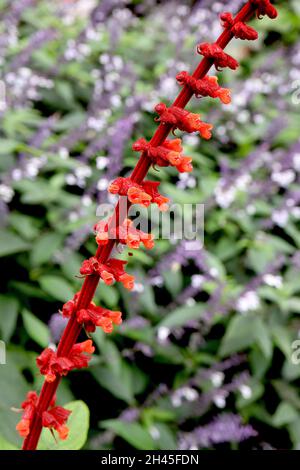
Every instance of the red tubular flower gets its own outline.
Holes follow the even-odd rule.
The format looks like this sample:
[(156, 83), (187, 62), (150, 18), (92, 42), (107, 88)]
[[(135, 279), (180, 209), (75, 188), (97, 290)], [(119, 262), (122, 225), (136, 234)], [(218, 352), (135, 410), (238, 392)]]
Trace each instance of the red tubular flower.
[[(92, 353), (93, 347), (90, 341), (75, 345), (83, 325), (87, 331), (94, 331), (98, 325), (107, 333), (111, 332), (114, 324), (121, 324), (121, 312), (113, 312), (94, 305), (92, 301), (100, 276), (97, 270), (100, 265), (106, 268), (100, 272), (103, 279), (109, 284), (112, 277), (130, 286), (132, 281), (124, 271), (124, 264), (109, 259), (112, 249), (116, 243), (126, 244), (131, 248), (138, 248), (142, 242), (147, 249), (154, 246), (153, 235), (135, 229), (132, 221), (128, 220), (112, 228), (114, 220), (120, 218), (120, 204), (118, 203), (111, 219), (97, 223), (95, 228), (98, 247), (95, 257), (83, 265), (82, 272), (85, 278), (81, 291), (75, 295), (73, 300), (65, 304), (62, 314), (70, 319), (61, 339), (56, 353), (49, 349), (43, 352), (38, 359), (39, 366), (46, 378), (37, 403), (35, 396), (25, 405), (21, 423), (17, 426), (22, 435), (26, 436), (23, 446), (24, 450), (34, 450), (37, 446), (43, 424), (58, 431), (63, 439), (67, 434), (65, 427), (66, 415), (59, 410), (51, 411), (51, 407), (59, 382), (59, 377), (75, 367), (85, 367), (90, 359), (86, 354)], [(260, 17), (266, 15), (275, 19), (277, 12), (268, 0), (249, 0), (241, 9), (232, 23), (230, 16), (222, 17), (228, 25), (214, 45), (205, 43), (198, 46), (198, 52), (204, 56), (191, 78), (180, 78), (189, 88), (182, 90), (172, 105), (168, 108), (162, 103), (156, 107), (161, 122), (149, 143), (143, 139), (139, 139), (132, 148), (143, 153), (130, 177), (131, 181), (137, 185), (131, 189), (130, 197), (134, 200), (141, 200), (140, 187), (155, 200), (164, 205), (157, 193), (157, 186), (151, 182), (143, 182), (151, 165), (165, 166), (174, 166), (180, 171), (192, 171), (191, 158), (182, 155), (181, 139), (166, 140), (169, 133), (176, 128), (189, 132), (197, 131), (205, 138), (210, 138), (211, 125), (200, 121), (199, 116), (184, 110), (196, 88), (197, 94), (219, 98), (224, 102), (230, 102), (229, 92), (221, 92), (215, 78), (206, 76), (213, 62), (217, 69), (228, 67), (235, 70), (238, 66), (238, 62), (223, 51), (234, 35), (248, 39), (253, 33), (243, 24), (256, 14)]]
[(243, 40), (255, 40), (258, 38), (258, 34), (256, 30), (245, 23), (240, 21), (236, 23), (231, 13), (227, 12), (223, 12), (220, 16), (222, 26), (226, 29), (230, 29), (235, 38)]
[[(130, 202), (134, 204), (139, 204), (145, 207), (149, 207), (150, 203), (156, 203), (161, 210), (167, 210), (166, 204), (170, 200), (160, 195), (157, 189), (160, 183), (158, 182), (145, 181), (140, 184), (135, 183), (129, 178), (125, 178), (119, 177), (110, 184), (108, 191), (114, 194), (118, 194), (121, 196), (127, 196)], [(152, 190), (155, 186), (156, 191)]]
[(68, 357), (61, 356), (57, 356), (57, 353), (50, 348), (45, 349), (36, 360), (38, 366), (41, 374), (45, 376), (45, 380), (49, 383), (53, 382), (57, 377), (67, 375), (68, 372), (76, 368), (80, 368), (87, 367), (88, 363), (91, 358), (91, 355), (85, 355), (84, 353), (91, 354), (94, 350), (91, 339), (81, 343), (75, 344), (72, 348)]
[[(96, 306), (93, 302), (90, 302), (89, 306), (86, 308), (77, 309), (78, 297), (78, 293), (74, 295), (74, 299), (64, 304), (62, 311), (63, 316), (68, 318), (75, 314), (78, 323), (84, 325), (86, 332), (94, 332), (97, 326), (102, 328), (105, 333), (111, 333), (113, 330), (113, 324), (118, 325), (122, 323), (122, 313), (119, 311), (111, 311), (111, 310)], [(116, 275), (125, 284), (129, 284), (133, 283), (133, 276), (127, 275), (124, 271), (122, 272), (119, 264), (117, 263), (119, 270)]]
[[(84, 261), (80, 269), (80, 273), (85, 276), (90, 275), (96, 273), (102, 278), (107, 285), (111, 285), (112, 281), (122, 282), (125, 288), (131, 290), (134, 286), (134, 277), (126, 273), (124, 269), (127, 263), (126, 261), (114, 259), (110, 259), (104, 264), (98, 262), (97, 258), (93, 257), (89, 259)], [(69, 303), (65, 304), (67, 309), (73, 307), (66, 305)]]
[(22, 417), (18, 424), (16, 425), (16, 429), (21, 437), (25, 437), (29, 434), (31, 421), (35, 411), (36, 405), (38, 401), (38, 397), (36, 392), (30, 390), (27, 394), (26, 399), (23, 403), (22, 401), (21, 407), (24, 411), (23, 412)]
[(185, 71), (183, 71), (176, 75), (176, 78), (179, 84), (183, 86), (185, 85), (191, 88), (197, 98), (201, 96), (205, 97), (209, 96), (213, 98), (219, 98), (223, 104), (229, 104), (231, 101), (230, 90), (226, 88), (223, 88), (218, 85), (218, 78), (215, 76), (206, 76), (202, 79), (196, 79)]
[(212, 137), (211, 131), (214, 125), (201, 121), (199, 114), (189, 112), (181, 108), (174, 106), (167, 108), (164, 103), (160, 103), (155, 106), (155, 110), (159, 115), (160, 117), (155, 119), (165, 124), (169, 124), (172, 125), (173, 129), (177, 128), (188, 133), (199, 132), (200, 136), (208, 140)]
[(60, 439), (65, 440), (68, 436), (69, 430), (65, 423), (72, 412), (60, 406), (56, 406), (48, 411), (44, 411), (42, 415), (42, 425), (47, 428), (56, 430), (58, 433)]
[(233, 57), (223, 51), (223, 50), (218, 44), (214, 43), (213, 44), (207, 43), (203, 43), (197, 46), (197, 51), (198, 53), (209, 59), (213, 59), (215, 67), (218, 71), (222, 68), (228, 67), (233, 70), (236, 70), (240, 64)]
[(278, 13), (275, 7), (271, 4), (270, 0), (249, 0), (252, 5), (257, 9), (256, 12), (257, 18), (261, 19), (264, 15), (266, 15), (271, 19), (275, 19), (278, 15)]
[[(181, 143), (181, 139), (166, 140), (159, 146), (151, 146), (144, 138), (140, 138), (139, 140), (134, 143), (132, 147), (134, 151), (143, 152), (151, 159), (153, 166), (158, 166), (162, 167), (173, 166), (180, 172), (190, 172), (193, 168), (191, 163), (193, 158), (182, 155), (183, 150)], [(189, 164), (188, 166), (187, 161)]]

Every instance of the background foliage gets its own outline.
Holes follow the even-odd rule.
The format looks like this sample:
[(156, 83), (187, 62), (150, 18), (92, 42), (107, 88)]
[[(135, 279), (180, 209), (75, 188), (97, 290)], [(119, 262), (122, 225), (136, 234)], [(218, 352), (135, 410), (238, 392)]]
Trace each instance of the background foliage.
[[(215, 127), (213, 139), (207, 143), (193, 136), (184, 136), (186, 154), (194, 156), (194, 174), (178, 179), (174, 171), (161, 169), (162, 190), (176, 202), (205, 203), (205, 248), (183, 242), (158, 241), (152, 252), (135, 252), (129, 260), (130, 270), (138, 277), (136, 291), (129, 294), (119, 286), (98, 288), (95, 301), (110, 308), (121, 308), (127, 321), (112, 335), (104, 337), (99, 331), (93, 336), (98, 349), (88, 371), (73, 372), (60, 386), (57, 401), (73, 410), (70, 441), (57, 445), (45, 431), (40, 448), (104, 449), (277, 448), (300, 448), (300, 367), (291, 362), (292, 343), (299, 335), (300, 197), (299, 185), (300, 159), (299, 120), (300, 20), (299, 1), (277, 2), (281, 16), (275, 21), (255, 22), (261, 37), (254, 45), (236, 41), (228, 50), (242, 61), (238, 73), (223, 71), (220, 80), (233, 90), (233, 102), (227, 108), (209, 99), (193, 101), (191, 109), (199, 110)], [(150, 137), (154, 130), (152, 106), (162, 99), (169, 103), (178, 90), (174, 78), (177, 72), (197, 64), (196, 42), (215, 40), (219, 32), (218, 13), (225, 9), (236, 11), (241, 1), (155, 2), (92, 0), (65, 1), (1, 0), (0, 56), (2, 88), (0, 154), (1, 270), (0, 337), (6, 344), (6, 365), (0, 365), (0, 448), (7, 449), (21, 445), (14, 428), (19, 417), (10, 408), (18, 407), (29, 389), (40, 389), (42, 381), (37, 373), (35, 359), (41, 348), (58, 341), (64, 323), (57, 311), (79, 289), (82, 280), (75, 276), (83, 259), (96, 251), (91, 229), (96, 219), (96, 204), (107, 201), (106, 184), (121, 171), (126, 176), (137, 160), (130, 149), (133, 140), (141, 136)]]

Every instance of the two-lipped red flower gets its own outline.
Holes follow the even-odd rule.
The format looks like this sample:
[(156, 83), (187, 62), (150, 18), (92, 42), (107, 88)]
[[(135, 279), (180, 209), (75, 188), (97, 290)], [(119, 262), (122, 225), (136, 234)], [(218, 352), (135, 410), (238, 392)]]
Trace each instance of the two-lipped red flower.
[(154, 245), (154, 237), (151, 233), (149, 234), (135, 228), (132, 220), (126, 218), (122, 224), (118, 226), (110, 226), (111, 222), (111, 218), (110, 220), (104, 222), (102, 221), (95, 225), (96, 237), (96, 241), (98, 245), (105, 245), (108, 239), (113, 239), (118, 241), (116, 242), (126, 245), (130, 248), (136, 249), (139, 248), (141, 243), (145, 246), (146, 249), (152, 249)]
[(124, 268), (128, 262), (122, 260), (114, 259), (115, 258), (110, 259), (104, 264), (99, 262), (96, 257), (91, 257), (83, 262), (79, 272), (84, 276), (90, 275), (96, 273), (100, 276), (107, 285), (111, 285), (114, 281), (121, 282), (126, 289), (131, 290), (134, 286), (134, 276), (130, 275), (125, 272)]
[(30, 430), (30, 424), (33, 417), (38, 400), (38, 396), (36, 392), (32, 391), (27, 392), (26, 400), (21, 404), (21, 408), (24, 410), (21, 419), (16, 426), (16, 429), (19, 433), (21, 437), (25, 437), (29, 434)]
[(207, 140), (211, 138), (212, 134), (211, 133), (213, 126), (212, 124), (203, 122), (200, 118), (199, 114), (192, 113), (184, 109), (180, 108), (176, 106), (172, 106), (168, 108), (164, 103), (160, 103), (155, 106), (155, 110), (160, 116), (154, 120), (164, 123), (164, 124), (171, 124), (173, 129), (178, 129), (185, 132), (191, 133), (195, 132), (199, 132), (200, 136)]
[[(65, 423), (72, 411), (67, 410), (60, 406), (55, 406), (55, 395), (50, 404), (50, 410), (42, 412), (42, 425), (47, 428), (54, 429), (58, 432), (60, 439), (67, 439), (69, 430)], [(27, 394), (26, 399), (21, 405), (21, 407), (24, 411), (23, 410), (22, 418), (17, 425), (16, 429), (19, 433), (21, 437), (27, 437), (30, 431), (31, 422), (33, 418), (36, 408), (38, 401), (38, 397), (37, 393), (33, 391), (29, 391)]]
[(209, 59), (213, 59), (215, 67), (218, 71), (222, 68), (228, 67), (233, 70), (237, 69), (239, 65), (238, 61), (228, 54), (224, 52), (224, 51), (218, 44), (214, 43), (203, 43), (197, 46), (197, 52), (205, 57)]
[(206, 76), (202, 79), (197, 79), (190, 75), (186, 71), (182, 71), (177, 74), (176, 78), (178, 82), (182, 87), (186, 85), (191, 88), (197, 98), (201, 96), (206, 97), (219, 98), (223, 104), (229, 104), (231, 101), (230, 89), (224, 88), (218, 85), (218, 78), (215, 76)]
[(257, 8), (256, 15), (257, 13), (257, 18), (261, 19), (264, 15), (267, 15), (270, 19), (274, 19), (277, 17), (278, 13), (275, 7), (271, 4), (270, 0), (249, 0), (252, 5)]
[(90, 339), (83, 342), (75, 344), (72, 348), (68, 357), (62, 356), (58, 356), (54, 350), (50, 348), (46, 348), (38, 357), (36, 361), (41, 374), (45, 376), (45, 380), (50, 383), (54, 381), (59, 376), (65, 376), (70, 371), (76, 368), (80, 369), (88, 366), (88, 363), (95, 348), (94, 348)]
[(113, 181), (108, 188), (108, 191), (113, 194), (117, 194), (121, 196), (127, 196), (130, 202), (134, 204), (139, 204), (145, 207), (149, 207), (150, 203), (156, 203), (160, 210), (164, 211), (168, 208), (167, 204), (170, 200), (168, 198), (164, 197), (159, 193), (157, 189), (160, 184), (159, 182), (147, 181), (143, 181), (140, 185), (134, 182), (129, 178), (119, 177)]
[(162, 145), (156, 147), (147, 142), (144, 138), (141, 138), (135, 142), (132, 147), (133, 150), (139, 152), (145, 152), (151, 160), (154, 167), (157, 166), (163, 167), (172, 166), (176, 167), (177, 170), (182, 173), (186, 172), (190, 172), (193, 170), (192, 163), (192, 158), (182, 155), (183, 150), (180, 138), (170, 140), (166, 139)]
[(51, 409), (42, 413), (42, 425), (47, 428), (56, 430), (58, 434), (60, 439), (63, 440), (67, 439), (69, 433), (69, 429), (66, 425), (68, 418), (71, 413), (71, 411), (64, 408), (60, 406), (56, 406)]
[(76, 318), (78, 323), (82, 324), (87, 332), (94, 332), (97, 327), (101, 327), (105, 333), (111, 333), (113, 330), (113, 325), (120, 325), (122, 322), (122, 313), (119, 311), (111, 311), (111, 310), (96, 306), (92, 301), (87, 308), (78, 310), (77, 306), (79, 295), (79, 293), (76, 293), (73, 299), (64, 304), (62, 311), (63, 317), (70, 318), (75, 312)]
[(258, 34), (256, 30), (245, 23), (240, 21), (236, 22), (235, 21), (231, 13), (227, 12), (223, 12), (220, 16), (222, 26), (227, 29), (231, 30), (231, 31), (235, 38), (243, 40), (255, 40), (258, 38)]

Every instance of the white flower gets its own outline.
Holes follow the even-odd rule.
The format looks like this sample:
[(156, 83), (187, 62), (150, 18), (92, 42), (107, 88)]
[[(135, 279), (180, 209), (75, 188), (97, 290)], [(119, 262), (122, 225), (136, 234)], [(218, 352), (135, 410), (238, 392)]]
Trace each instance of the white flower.
[(69, 156), (69, 152), (67, 148), (63, 147), (61, 147), (58, 152), (59, 156), (62, 160), (66, 160)]
[(96, 165), (97, 169), (101, 170), (107, 167), (108, 160), (107, 159), (105, 156), (98, 156), (96, 159)]
[(229, 188), (224, 188), (224, 184), (219, 182), (219, 183), (216, 187), (214, 192), (217, 204), (222, 208), (227, 208), (231, 205), (235, 198), (236, 194), (236, 188), (233, 186), (227, 187)]
[(84, 195), (81, 200), (83, 205), (83, 206), (88, 207), (92, 204), (92, 200), (90, 196), (86, 195)]
[(242, 384), (239, 388), (241, 394), (244, 399), (248, 399), (251, 398), (252, 394), (252, 390), (251, 389), (248, 385)]
[(300, 207), (296, 207), (292, 209), (291, 213), (294, 218), (299, 219), (300, 219)]
[(246, 291), (238, 300), (236, 306), (238, 311), (242, 313), (245, 313), (252, 310), (256, 310), (260, 305), (260, 301), (258, 295), (253, 291)]
[(75, 185), (77, 180), (75, 176), (72, 174), (67, 174), (65, 177), (66, 184), (71, 185)]
[(265, 274), (263, 277), (264, 282), (271, 287), (280, 288), (282, 287), (282, 277), (278, 275), (274, 275), (269, 273), (270, 274)]
[(144, 285), (141, 283), (135, 282), (134, 286), (132, 290), (132, 292), (135, 292), (140, 293), (144, 291)]
[(193, 298), (188, 298), (185, 303), (187, 306), (191, 307), (195, 305), (196, 304), (196, 300)]
[(21, 180), (22, 176), (22, 170), (18, 168), (16, 168), (12, 170), (11, 176), (14, 181), (18, 181)]
[(97, 189), (100, 191), (102, 191), (106, 190), (109, 184), (109, 182), (107, 178), (102, 178), (98, 181), (97, 185)]
[(171, 397), (171, 401), (174, 407), (180, 407), (183, 401), (184, 400), (191, 402), (195, 401), (198, 397), (198, 393), (195, 389), (186, 386), (175, 390)]
[(202, 275), (199, 275), (197, 274), (192, 276), (191, 281), (192, 287), (196, 288), (200, 288), (202, 285), (205, 279), (206, 278)]
[(296, 171), (300, 171), (300, 153), (295, 153), (293, 157), (293, 164)]
[(0, 197), (3, 201), (7, 203), (11, 202), (12, 199), (14, 195), (14, 190), (10, 187), (4, 184), (0, 184)]
[(244, 191), (248, 188), (247, 187), (251, 181), (251, 176), (248, 174), (244, 174), (240, 176), (239, 176), (236, 181), (235, 184), (237, 189)]
[(274, 211), (271, 218), (274, 223), (281, 227), (285, 227), (286, 223), (287, 224), (289, 217), (289, 215), (287, 211), (283, 209), (282, 210), (278, 210)]
[(224, 380), (225, 376), (223, 372), (219, 371), (216, 371), (211, 374), (210, 379), (214, 387), (220, 387), (222, 384)]
[(80, 166), (75, 169), (75, 173), (78, 179), (84, 179), (90, 177), (92, 173), (92, 171), (90, 167), (83, 165), (81, 166)]
[(154, 440), (158, 440), (160, 437), (160, 433), (157, 427), (153, 426), (151, 426), (149, 430), (149, 432), (151, 436)]
[(164, 326), (160, 326), (157, 331), (157, 337), (159, 342), (161, 343), (165, 343), (170, 334), (170, 329)]
[(226, 405), (226, 398), (228, 394), (227, 392), (221, 391), (217, 393), (213, 399), (214, 404), (219, 408), (224, 409)]
[(278, 185), (282, 187), (286, 187), (288, 186), (294, 181), (296, 176), (294, 171), (292, 170), (287, 170), (283, 171), (275, 172), (272, 173), (271, 178), (275, 183), (280, 184)]

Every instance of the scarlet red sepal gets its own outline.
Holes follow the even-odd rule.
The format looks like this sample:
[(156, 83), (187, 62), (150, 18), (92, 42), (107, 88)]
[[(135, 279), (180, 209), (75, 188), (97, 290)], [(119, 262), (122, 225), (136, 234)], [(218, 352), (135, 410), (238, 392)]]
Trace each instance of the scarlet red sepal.
[(275, 7), (271, 4), (270, 0), (249, 0), (252, 5), (257, 8), (257, 18), (260, 19), (265, 15), (266, 15), (271, 19), (275, 19), (278, 15), (278, 13)]
[(92, 301), (87, 308), (81, 309), (77, 311), (78, 293), (74, 295), (74, 299), (67, 302), (63, 307), (62, 312), (63, 316), (68, 318), (74, 313), (76, 314), (76, 318), (78, 323), (82, 324), (87, 332), (94, 332), (97, 326), (102, 328), (105, 333), (111, 333), (113, 330), (113, 324), (118, 325), (122, 323), (122, 313), (119, 311), (113, 311), (101, 307), (97, 307)]
[(96, 257), (92, 257), (89, 259), (84, 261), (80, 269), (80, 273), (84, 276), (89, 275), (96, 273), (100, 276), (107, 285), (111, 285), (114, 281), (121, 282), (126, 289), (131, 290), (134, 286), (134, 276), (127, 274), (124, 269), (127, 263), (126, 261), (114, 259), (110, 259), (104, 264), (99, 262)]
[(215, 67), (218, 71), (222, 68), (228, 67), (233, 70), (236, 70), (240, 64), (233, 57), (223, 51), (223, 50), (218, 44), (214, 43), (203, 43), (197, 46), (197, 51), (198, 53), (209, 59), (213, 59)]
[(56, 430), (58, 434), (60, 439), (63, 440), (67, 439), (69, 433), (69, 429), (66, 425), (68, 418), (71, 413), (72, 412), (60, 406), (56, 406), (48, 411), (43, 412), (42, 417), (42, 425), (47, 428)]
[(236, 23), (231, 13), (227, 12), (223, 12), (220, 16), (222, 26), (227, 29), (230, 29), (235, 38), (243, 40), (255, 40), (258, 38), (258, 34), (256, 30), (245, 23), (240, 21)]
[(82, 343), (78, 343), (73, 346), (68, 357), (61, 356), (57, 356), (57, 353), (50, 348), (46, 348), (38, 357), (36, 361), (41, 374), (45, 376), (45, 380), (50, 383), (54, 381), (59, 376), (65, 376), (70, 371), (76, 368), (83, 368), (88, 366), (88, 363), (91, 358), (90, 354), (94, 352), (94, 348), (90, 339)]
[(168, 108), (164, 103), (160, 103), (155, 106), (155, 111), (159, 114), (159, 118), (155, 119), (165, 124), (171, 124), (173, 129), (178, 129), (188, 133), (199, 132), (200, 136), (208, 140), (212, 137), (211, 131), (214, 125), (201, 121), (200, 115), (193, 113), (187, 111), (187, 110), (174, 106)]
[(144, 138), (141, 138), (135, 142), (132, 147), (134, 151), (145, 152), (152, 162), (153, 166), (158, 166), (162, 167), (173, 166), (180, 172), (190, 172), (193, 170), (192, 163), (192, 158), (182, 155), (183, 149), (181, 143), (181, 139), (165, 140), (162, 145), (155, 147), (150, 145)]
[(159, 182), (145, 181), (140, 184), (135, 183), (129, 178), (119, 177), (110, 184), (108, 191), (114, 194), (118, 194), (121, 196), (127, 196), (130, 202), (134, 204), (139, 204), (145, 207), (149, 207), (150, 203), (156, 203), (161, 211), (167, 210), (168, 206), (169, 199), (160, 195), (157, 189), (160, 183)]
[(179, 84), (183, 86), (186, 85), (190, 87), (195, 94), (197, 98), (201, 96), (205, 97), (209, 96), (213, 98), (219, 98), (223, 104), (228, 104), (231, 102), (230, 89), (220, 87), (218, 84), (218, 78), (215, 76), (206, 76), (202, 79), (197, 79), (190, 75), (186, 71), (182, 71), (177, 74), (176, 78)]
[(27, 393), (26, 400), (21, 404), (21, 408), (24, 410), (21, 419), (16, 426), (16, 430), (18, 431), (20, 436), (24, 438), (27, 437), (30, 431), (30, 427), (31, 421), (33, 417), (38, 400), (38, 396), (36, 392), (34, 391), (30, 391)]

